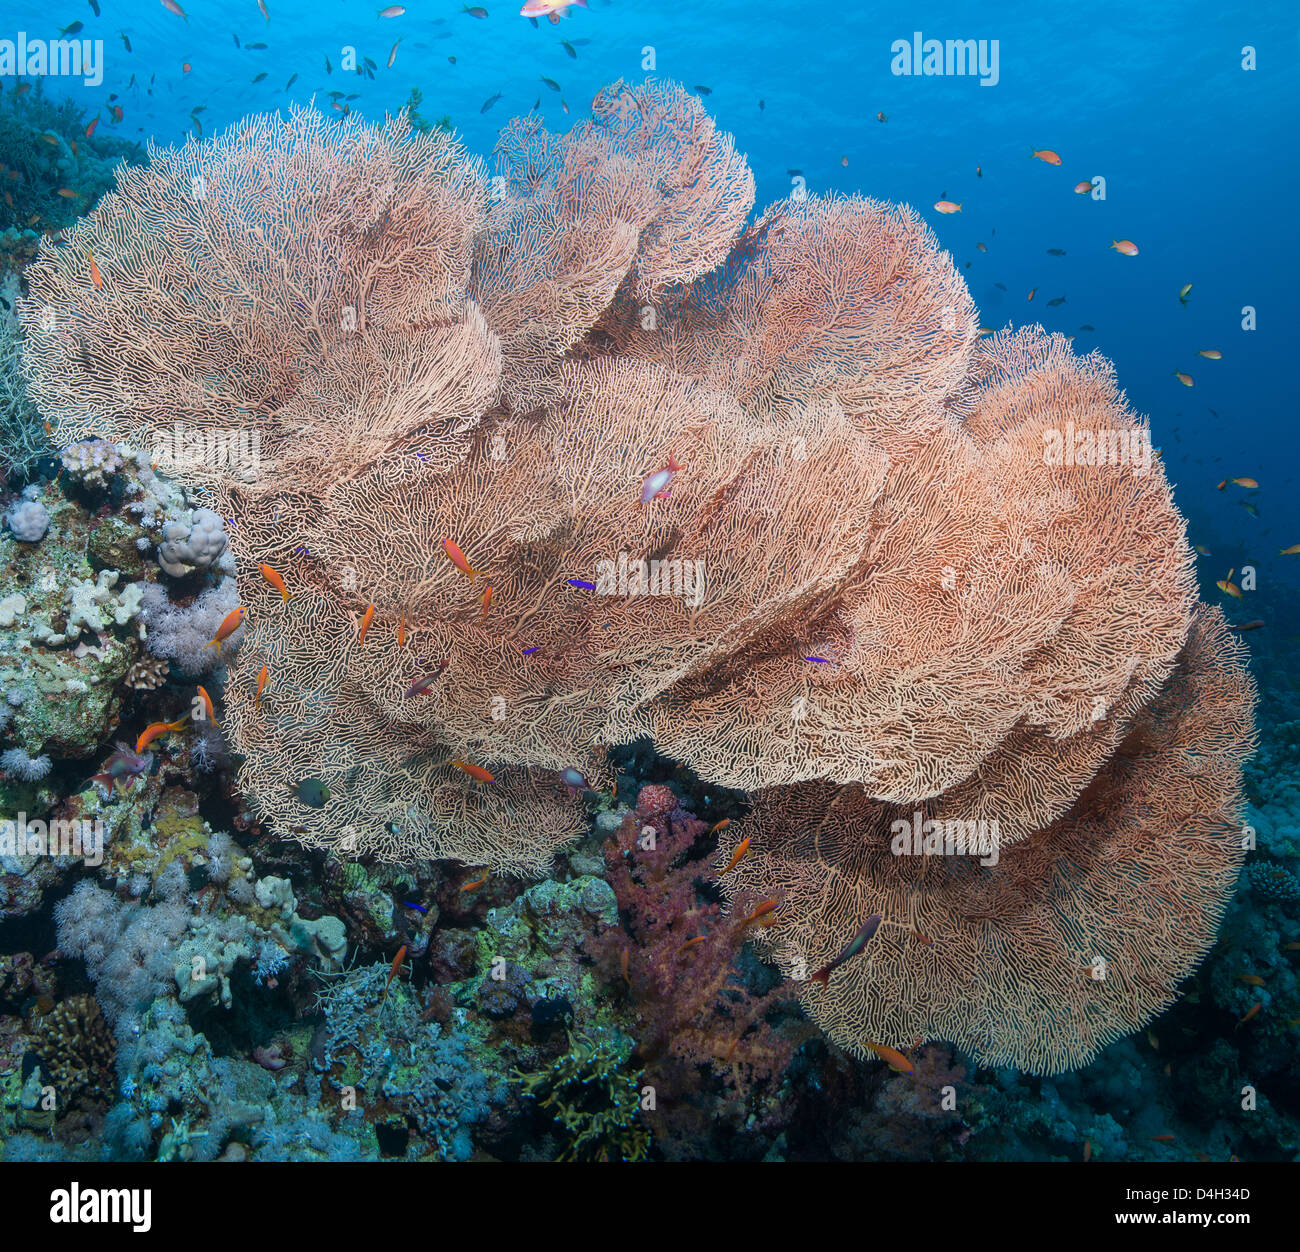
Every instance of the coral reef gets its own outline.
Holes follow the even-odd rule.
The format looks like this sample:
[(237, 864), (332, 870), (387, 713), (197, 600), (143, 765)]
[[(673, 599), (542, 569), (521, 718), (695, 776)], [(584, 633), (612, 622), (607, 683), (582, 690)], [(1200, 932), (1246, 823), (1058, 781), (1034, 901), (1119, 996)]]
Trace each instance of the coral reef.
[[(21, 477), (34, 471), (43, 457), (51, 455), (53, 449), (44, 431), (41, 417), (28, 394), (26, 381), (21, 368), (23, 340), (18, 308), (22, 293), (20, 273), (12, 270), (0, 277), (0, 468), (6, 476)], [(0, 235), (0, 258), (10, 254), (15, 241)], [(37, 235), (30, 234), (30, 256), (36, 253)]]
[[(312, 845), (401, 859), (447, 856), (513, 873), (539, 869), (582, 828), (569, 770), (602, 779), (599, 747), (645, 737), (713, 783), (755, 791), (754, 852), (727, 888), (783, 900), (782, 924), (765, 950), (796, 979), (835, 955), (873, 912), (884, 911), (890, 939), (803, 1002), (833, 1038), (861, 1053), (937, 1038), (1039, 1071), (1072, 1067), (1161, 1009), (1208, 946), (1239, 867), (1237, 769), (1251, 746), (1252, 687), (1218, 617), (1196, 611), (1192, 556), (1160, 465), (1119, 456), (1085, 466), (1045, 452), (1068, 422), (1085, 421), (1126, 448), (1147, 436), (1105, 363), (1035, 329), (981, 339), (964, 280), (915, 216), (859, 197), (787, 200), (746, 228), (754, 181), (731, 141), (679, 87), (609, 86), (569, 136), (549, 136), (535, 118), (513, 122), (497, 145), (497, 184), (445, 134), (293, 111), (178, 150), (157, 150), (71, 231), (72, 249), (44, 248), (26, 273), (35, 302), (54, 316), (24, 318), (28, 381), (60, 444), (103, 434), (141, 446), (201, 444), (186, 469), (227, 519), (249, 631), (233, 671), (227, 729), (244, 761), (239, 782), (260, 818)], [(945, 865), (923, 883), (920, 862), (889, 855), (889, 823), (908, 816), (993, 830), (998, 866)], [(490, 599), (447, 558), (450, 537), (492, 581)], [(1162, 874), (1137, 909), (1122, 906), (1132, 875)], [(91, 248), (104, 286), (87, 293), (76, 257)], [(1113, 974), (1085, 986), (1076, 969), (1100, 955)], [(247, 698), (263, 665), (276, 682), (270, 699)], [(279, 571), (294, 594), (285, 602), (258, 570)], [(1162, 941), (1154, 958), (1139, 940), (1137, 918)], [(77, 348), (62, 328), (78, 301)], [(1147, 810), (1177, 788), (1196, 798)], [(140, 328), (166, 327), (161, 352)], [(277, 275), (298, 276), (290, 302)]]
[(643, 1159), (649, 1145), (649, 1133), (641, 1120), (641, 1071), (627, 1069), (629, 1059), (618, 1043), (602, 1032), (593, 1038), (571, 1036), (565, 1053), (543, 1069), (516, 1076), (524, 1094), (539, 1103), (561, 1127), (567, 1143), (560, 1160), (613, 1161), (637, 1161)]
[(765, 919), (753, 916), (758, 897), (737, 896), (730, 916), (724, 912), (716, 869), (698, 854), (707, 826), (683, 809), (671, 787), (642, 787), (636, 806), (605, 845), (606, 871), (618, 903), (620, 920), (587, 944), (616, 999), (625, 999), (629, 1030), (637, 1041), (632, 1057), (655, 1092), (654, 1107), (646, 1113), (662, 1151), (699, 1140), (706, 1104), (697, 1100), (703, 1070), (716, 1075), (727, 1096), (721, 1105), (736, 1129), (751, 1128), (774, 1115), (779, 1080), (806, 1031), (790, 1021), (772, 1027), (780, 1006), (794, 1000), (794, 990), (782, 985), (756, 990), (765, 980), (739, 965), (746, 939)]
[[(123, 171), (118, 189), (59, 243), (13, 229), (1, 235), (0, 442), (9, 479), (0, 544), (0, 815), (101, 828), (103, 858), (0, 852), (0, 1154), (6, 1160), (1227, 1160), (1295, 1155), (1295, 1026), (1300, 1019), (1300, 723), (1271, 725), (1241, 788), (1255, 699), (1240, 640), (1196, 600), (1189, 552), (1160, 465), (1053, 466), (1042, 449), (1066, 420), (1139, 436), (1107, 363), (1033, 330), (981, 340), (966, 284), (912, 213), (855, 197), (784, 201), (747, 226), (754, 182), (732, 143), (682, 91), (655, 83), (609, 87), (568, 137), (519, 119), (502, 132), (493, 179), (438, 123), (266, 118)], [(36, 92), (37, 178), (93, 176), (74, 109), (53, 110)], [(925, 855), (926, 840), (990, 829), (989, 856)], [(836, 962), (865, 918), (882, 915), (866, 950)], [(899, 825), (922, 836), (919, 855), (898, 855)], [(248, 620), (213, 647), (219, 626), (241, 604)], [(50, 206), (62, 226), (95, 195)], [(449, 561), (446, 538), (465, 549), (472, 580)], [(105, 286), (85, 281), (90, 247)]]
[(14, 506), (6, 516), (5, 521), (10, 530), (19, 541), (30, 543), (37, 543), (43, 538), (50, 525), (50, 516), (38, 499), (26, 499)]

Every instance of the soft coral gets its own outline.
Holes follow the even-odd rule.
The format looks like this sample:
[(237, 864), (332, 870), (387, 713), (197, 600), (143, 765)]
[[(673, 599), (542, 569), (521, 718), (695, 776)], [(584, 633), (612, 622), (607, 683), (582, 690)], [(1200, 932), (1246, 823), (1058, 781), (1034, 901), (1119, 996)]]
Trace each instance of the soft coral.
[(728, 914), (708, 879), (716, 875), (697, 846), (708, 826), (685, 810), (651, 803), (629, 814), (605, 846), (607, 875), (620, 907), (620, 922), (589, 941), (589, 952), (609, 982), (623, 992), (637, 1042), (631, 1062), (645, 1068), (645, 1081), (656, 1089), (656, 1121), (660, 1139), (683, 1131), (682, 1114), (695, 1104), (708, 1070), (721, 1078), (731, 1110), (747, 1110), (772, 1088), (809, 1030), (788, 1022), (776, 1027), (768, 1021), (779, 1005), (795, 998), (783, 983), (762, 991), (754, 989), (739, 964), (755, 902), (736, 897)]

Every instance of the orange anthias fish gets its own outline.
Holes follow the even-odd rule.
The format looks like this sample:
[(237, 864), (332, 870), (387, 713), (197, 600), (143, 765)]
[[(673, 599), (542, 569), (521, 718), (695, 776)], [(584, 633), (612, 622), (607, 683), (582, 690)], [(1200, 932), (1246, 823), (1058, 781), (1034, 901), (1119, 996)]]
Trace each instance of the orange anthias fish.
[(1259, 489), (1259, 483), (1254, 479), (1250, 477), (1237, 477), (1230, 480), (1233, 484), (1249, 489)]
[(400, 618), (397, 633), (397, 644), (399, 648), (404, 647), (407, 638), (406, 623), (406, 616), (404, 611)]
[(1257, 1001), (1252, 1006), (1237, 1024), (1239, 1026), (1248, 1023), (1259, 1013), (1263, 1006), (1263, 1001)]
[(363, 646), (366, 634), (374, 618), (375, 612), (375, 607), (372, 603), (367, 609), (361, 620), (358, 630), (358, 647)]
[(730, 823), (731, 818), (724, 818), (714, 824), (706, 834), (713, 834), (726, 828)]
[(486, 620), (493, 594), (493, 587), (489, 585), (484, 594), (482, 601), (482, 608), (480, 620), (481, 623)]
[(268, 680), (269, 676), (269, 670), (267, 665), (263, 665), (258, 675), (255, 696), (255, 706), (260, 706), (260, 698)]
[(746, 838), (739, 844), (725, 868), (719, 871), (719, 876), (723, 876), (729, 872), (748, 854), (752, 836)]
[(209, 694), (202, 685), (198, 685), (197, 690), (200, 696), (207, 716), (214, 726), (219, 726), (215, 713), (213, 702)]
[(464, 883), (458, 888), (462, 892), (467, 892), (476, 890), (485, 884), (489, 877), (490, 871), (485, 869), (481, 877), (475, 880)]
[(156, 722), (147, 726), (137, 739), (135, 750), (136, 754), (143, 753), (146, 747), (156, 738), (165, 733), (174, 733), (182, 729), (189, 716), (186, 715), (174, 722)]
[(1084, 180), (1077, 184), (1073, 189), (1075, 194), (1085, 194), (1090, 193), (1093, 189), (1093, 184), (1091, 180)]
[(161, 0), (162, 6), (175, 15), (180, 16), (188, 22), (187, 16), (177, 0)]
[(1220, 350), (1210, 349), (1208, 350), (1198, 350), (1197, 354), (1208, 359), (1214, 360), (1218, 360), (1222, 359), (1222, 354)]
[(392, 963), (385, 985), (381, 1009), (386, 1002), (391, 984), (398, 974), (407, 955), (407, 945), (401, 945)]
[(1300, 554), (1300, 544), (1296, 544), (1280, 550), (1279, 551), (1278, 555), (1293, 555)]
[(1130, 240), (1112, 240), (1110, 247), (1125, 256), (1133, 257), (1139, 254), (1138, 246)]
[(941, 214), (952, 214), (962, 211), (962, 205), (948, 200), (940, 200), (934, 204), (934, 209)]
[(1036, 287), (1029, 291), (1027, 297), (1027, 301), (1032, 302), (1035, 296), (1036, 292)]
[(1175, 1136), (1170, 1134), (1147, 1137), (1150, 1142), (1166, 1143), (1171, 1143), (1175, 1142)]
[(221, 643), (232, 635), (243, 623), (245, 611), (244, 606), (239, 606), (227, 614), (219, 626), (215, 635), (204, 647), (216, 647), (219, 660)]
[(87, 126), (84, 133), (84, 138), (89, 139), (92, 137), (100, 119), (98, 113), (95, 118)]
[(489, 771), (482, 767), (471, 763), (467, 763), (456, 760), (451, 760), (450, 764), (478, 781), (488, 783), (494, 782), (495, 778)]
[(484, 571), (472, 569), (460, 548), (451, 539), (443, 539), (442, 544), (443, 550), (455, 567), (467, 575), (472, 582), (476, 574), (482, 573)]
[(707, 937), (705, 934), (691, 938), (679, 946), (674, 955), (678, 955), (704, 942)]
[(95, 261), (91, 252), (87, 253), (88, 258), (90, 275), (94, 286), (98, 289), (103, 287), (103, 280), (102, 275)]
[(898, 1073), (905, 1074), (914, 1074), (914, 1068), (909, 1060), (900, 1052), (887, 1046), (867, 1041), (867, 1047), (876, 1055), (887, 1063), (891, 1069)]
[(1183, 386), (1190, 388), (1194, 386), (1194, 379), (1189, 375), (1183, 372), (1178, 371), (1174, 371), (1173, 374)]
[[(1265, 985), (1265, 980), (1260, 976), (1253, 974), (1238, 974), (1237, 979), (1249, 985), (1257, 987), (1261, 987)], [(137, 747), (137, 751), (141, 750)]]
[(1230, 570), (1226, 580), (1219, 580), (1216, 584), (1221, 591), (1238, 599), (1243, 599), (1243, 592), (1236, 584), (1231, 581), (1234, 570)]
[(771, 914), (778, 907), (778, 902), (775, 898), (765, 900), (759, 903), (747, 917), (742, 920), (741, 925), (745, 926), (761, 920)]
[(264, 579), (276, 590), (281, 594), (283, 602), (288, 602), (291, 598), (290, 594), (282, 577), (274, 568), (267, 564), (260, 564), (259, 569)]
[(831, 973), (842, 964), (861, 952), (875, 933), (883, 919), (881, 914), (877, 913), (870, 916), (841, 952), (826, 965), (811, 975), (809, 981), (827, 985)]
[(1062, 162), (1060, 157), (1055, 151), (1046, 149), (1042, 150), (1032, 150), (1031, 157), (1052, 165), (1060, 165)]

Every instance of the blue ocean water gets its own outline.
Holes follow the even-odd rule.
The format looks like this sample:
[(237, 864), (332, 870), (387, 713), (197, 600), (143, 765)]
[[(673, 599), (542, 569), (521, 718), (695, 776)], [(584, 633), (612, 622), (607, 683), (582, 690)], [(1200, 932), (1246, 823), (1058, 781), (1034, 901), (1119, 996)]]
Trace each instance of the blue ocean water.
[[(255, 0), (180, 0), (184, 18), (154, 0), (66, 1), (61, 8), (20, 0), (6, 5), (0, 39), (53, 38), (72, 21), (84, 23), (76, 38), (103, 41), (103, 82), (47, 81), (47, 96), (70, 96), (108, 135), (166, 146), (218, 132), (250, 114), (310, 103), (327, 110), (334, 91), (367, 121), (398, 111), (418, 88), (424, 118), (447, 118), (469, 151), (487, 159), (506, 119), (535, 110), (558, 132), (588, 115), (591, 98), (610, 81), (656, 75), (692, 90), (746, 156), (757, 183), (756, 212), (796, 191), (854, 193), (914, 206), (964, 272), (987, 328), (1039, 323), (1110, 359), (1134, 409), (1148, 415), (1191, 540), (1206, 550), (1199, 563), (1202, 596), (1239, 623), (1262, 618), (1267, 626), (1250, 634), (1265, 724), (1295, 718), (1294, 642), (1300, 637), (1300, 556), (1278, 552), (1300, 541), (1293, 308), (1300, 271), (1293, 228), (1300, 181), (1293, 126), (1300, 115), (1300, 18), (1293, 5), (1267, 2), (1235, 16), (1204, 0), (1077, 7), (997, 3), (758, 5), (733, 0), (671, 5), (593, 0), (554, 23), (521, 17), (517, 3), (411, 0), (399, 16), (382, 17), (375, 2), (266, 0), (268, 19)], [(898, 73), (898, 42), (982, 40), (997, 69), (984, 75)], [(1256, 577), (1243, 603), (1221, 593), (1215, 582), (1250, 568)], [(1104, 179), (1105, 198), (1074, 193), (1077, 182)], [(1134, 240), (1138, 255), (1121, 256), (1111, 241)], [(1236, 476), (1257, 479), (1258, 489), (1219, 484)], [(1059, 166), (1032, 157), (1045, 148), (1060, 155)], [(932, 206), (945, 198), (962, 210), (941, 215)], [(1285, 683), (1287, 715), (1274, 711)]]

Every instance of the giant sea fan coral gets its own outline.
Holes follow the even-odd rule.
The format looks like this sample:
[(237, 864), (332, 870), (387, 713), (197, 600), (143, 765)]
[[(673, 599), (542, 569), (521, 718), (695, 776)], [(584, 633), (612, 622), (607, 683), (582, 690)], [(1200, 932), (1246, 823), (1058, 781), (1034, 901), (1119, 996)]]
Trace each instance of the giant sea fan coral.
[[(1192, 560), (1160, 466), (1048, 464), (1045, 444), (1067, 424), (1143, 439), (1106, 363), (1034, 328), (979, 342), (977, 314), (961, 276), (912, 212), (855, 197), (782, 202), (746, 227), (754, 182), (730, 141), (680, 88), (652, 83), (603, 90), (588, 121), (556, 137), (531, 118), (506, 128), (492, 178), (449, 137), (304, 113), (251, 119), (222, 137), (160, 152), (30, 268), (26, 363), (34, 395), (64, 443), (93, 433), (150, 445), (177, 423), (217, 436), (253, 427), (261, 463), (195, 465), (228, 519), (249, 626), (228, 687), (226, 718), (251, 804), (303, 841), (398, 858), (444, 855), (510, 872), (536, 871), (584, 822), (556, 772), (573, 765), (600, 779), (605, 746), (645, 735), (710, 781), (755, 791), (755, 853), (734, 882), (787, 900), (771, 955), (794, 971), (832, 956), (875, 908), (888, 913), (873, 953), (804, 998), (828, 1032), (851, 1048), (940, 1036), (994, 1058), (1042, 1069), (1072, 1065), (1158, 1008), (1205, 948), (1235, 874), (1236, 770), (1251, 741), (1251, 683), (1215, 615), (1194, 620)], [(886, 816), (916, 810), (947, 819), (997, 819), (1004, 848), (997, 869), (907, 867), (880, 851)], [(1086, 1000), (1067, 972), (1088, 951), (1119, 962), (1114, 982)], [(683, 466), (668, 497), (638, 507), (641, 481), (675, 455)], [(637, 561), (663, 561), (678, 594), (637, 594)], [(634, 576), (616, 595), (573, 589), (623, 558)], [(916, 963), (900, 946), (919, 910), (935, 941)], [(487, 577), (471, 583), (445, 559), (441, 540), (454, 539)], [(287, 605), (256, 573), (260, 561), (279, 569), (296, 596)], [(426, 695), (404, 695), (442, 657), (450, 664)], [(305, 776), (329, 785), (323, 808), (298, 799)], [(484, 763), (497, 782), (472, 782), (450, 760)], [(1203, 779), (1195, 807), (1174, 812), (1190, 775)], [(704, 595), (689, 595), (682, 569), (704, 573)], [(91, 249), (105, 281), (95, 288), (81, 259)], [(377, 613), (364, 642), (355, 624), (369, 603)], [(263, 663), (272, 683), (252, 699)]]

